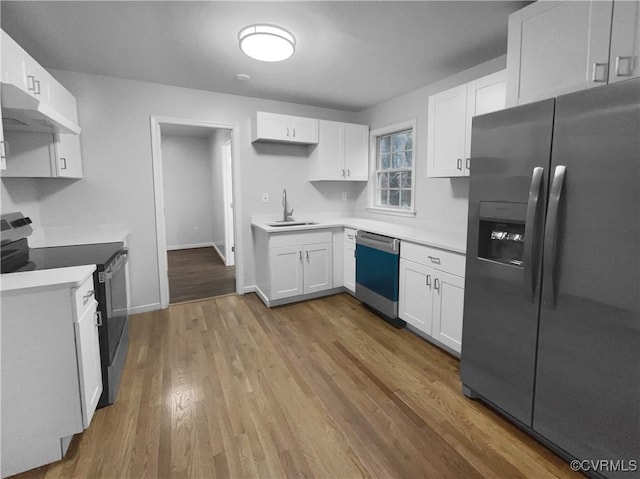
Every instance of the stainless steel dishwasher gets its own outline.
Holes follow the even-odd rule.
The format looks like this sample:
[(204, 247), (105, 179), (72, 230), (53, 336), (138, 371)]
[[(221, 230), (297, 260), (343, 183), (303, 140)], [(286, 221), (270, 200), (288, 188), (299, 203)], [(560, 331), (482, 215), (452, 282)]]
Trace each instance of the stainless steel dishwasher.
[(405, 327), (406, 322), (398, 318), (398, 299), (400, 240), (393, 238), (358, 230), (356, 237), (356, 297), (397, 328)]

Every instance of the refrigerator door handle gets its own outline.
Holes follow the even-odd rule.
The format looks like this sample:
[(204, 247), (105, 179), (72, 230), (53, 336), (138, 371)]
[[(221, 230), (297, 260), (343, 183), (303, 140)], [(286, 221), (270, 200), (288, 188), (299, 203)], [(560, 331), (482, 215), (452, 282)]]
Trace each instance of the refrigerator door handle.
[(546, 220), (544, 246), (544, 258), (543, 267), (544, 277), (543, 282), (545, 286), (543, 300), (545, 305), (553, 309), (555, 308), (555, 288), (554, 279), (557, 238), (558, 214), (566, 170), (566, 166), (560, 165), (555, 168), (552, 182), (550, 190), (548, 211)]
[(537, 281), (538, 269), (533, 257), (534, 253), (534, 244), (537, 238), (536, 223), (539, 216), (539, 210), (541, 189), (544, 172), (544, 168), (540, 167), (534, 167), (532, 175), (529, 193), (524, 235), (525, 239), (523, 258), (523, 262), (525, 293), (527, 296), (531, 295), (532, 302), (536, 300), (534, 296)]

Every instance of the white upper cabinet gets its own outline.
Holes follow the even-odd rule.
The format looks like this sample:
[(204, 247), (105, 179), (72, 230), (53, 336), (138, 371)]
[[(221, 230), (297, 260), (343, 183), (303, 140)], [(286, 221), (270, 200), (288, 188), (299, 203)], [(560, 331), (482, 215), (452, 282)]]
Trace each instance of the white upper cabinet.
[(82, 178), (83, 175), (79, 135), (50, 133), (41, 133), (26, 131), (7, 131), (5, 134), (7, 147), (6, 152), (6, 168), (1, 173), (1, 177), (64, 178)]
[(640, 44), (640, 1), (615, 1), (613, 7), (613, 12), (609, 63), (610, 67), (609, 79), (609, 83), (621, 81), (640, 76), (639, 56)]
[(428, 167), (427, 171), (429, 177), (448, 177), (469, 176), (470, 164), (471, 124), (473, 116), (484, 114), (503, 109), (505, 105), (506, 72), (503, 70), (448, 90), (430, 96), (428, 107), (428, 146), (427, 153)]
[(77, 104), (74, 96), (69, 92), (10, 37), (2, 30), (1, 47), (2, 51), (1, 70), (3, 116), (7, 119), (4, 125), (5, 130), (12, 130), (46, 132), (55, 132), (63, 134), (77, 134), (81, 131), (78, 125)]
[(310, 154), (309, 163), (309, 181), (368, 181), (368, 157), (369, 129), (367, 125), (363, 125), (320, 120), (318, 144)]
[(270, 142), (285, 143), (308, 144), (318, 144), (318, 120), (316, 119), (293, 116), (264, 112), (257, 112), (252, 119), (252, 142)]
[(594, 0), (590, 1), (571, 1), (537, 2), (510, 15), (507, 60), (507, 106), (513, 106), (638, 76), (639, 3), (635, 1), (612, 1)]

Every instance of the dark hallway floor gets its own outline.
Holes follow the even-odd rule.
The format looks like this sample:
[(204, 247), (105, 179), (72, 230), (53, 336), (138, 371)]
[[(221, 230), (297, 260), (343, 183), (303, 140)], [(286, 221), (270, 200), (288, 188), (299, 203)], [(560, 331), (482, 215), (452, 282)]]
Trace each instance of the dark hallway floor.
[(226, 267), (220, 258), (212, 247), (206, 247), (171, 251), (168, 251), (168, 270), (170, 297), (171, 304), (187, 301), (219, 296), (236, 292), (235, 279), (235, 266)]

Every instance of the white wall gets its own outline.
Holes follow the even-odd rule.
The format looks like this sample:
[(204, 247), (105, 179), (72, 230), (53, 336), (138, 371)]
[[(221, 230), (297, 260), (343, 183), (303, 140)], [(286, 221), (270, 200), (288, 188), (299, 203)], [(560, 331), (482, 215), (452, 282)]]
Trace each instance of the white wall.
[(42, 223), (38, 188), (38, 180), (25, 178), (2, 178), (1, 183), (1, 192), (0, 211), (2, 214), (20, 211), (21, 212), (32, 219), (34, 228), (38, 228)]
[(417, 224), (466, 232), (469, 178), (427, 178), (427, 142), (428, 96), (506, 68), (506, 56), (501, 56), (445, 79), (384, 102), (357, 113), (357, 122), (367, 124), (373, 130), (416, 118), (416, 128), (415, 134), (416, 187), (415, 194), (416, 216), (410, 218), (386, 215), (367, 211), (368, 201), (367, 187), (363, 189), (356, 202), (356, 215), (368, 218), (408, 225)]
[(226, 240), (225, 235), (225, 214), (226, 202), (224, 194), (224, 163), (223, 146), (231, 137), (231, 131), (217, 130), (209, 137), (209, 153), (212, 164), (211, 177), (213, 198), (210, 211), (213, 229), (214, 243), (220, 254), (224, 257), (225, 253)]
[(208, 137), (178, 136), (163, 133), (161, 142), (164, 192), (166, 241), (168, 250), (214, 244), (213, 218), (210, 212), (213, 204), (213, 196), (211, 180), (212, 172), (212, 164), (209, 148), (209, 141)]
[[(30, 205), (39, 198), (43, 226), (126, 224), (130, 231), (130, 270), (132, 305), (137, 310), (159, 307), (159, 290), (149, 115), (191, 119), (235, 125), (239, 125), (238, 161), (234, 172), (241, 184), (239, 196), (236, 247), (244, 250), (243, 270), (246, 287), (255, 284), (250, 216), (254, 214), (272, 214), (275, 218), (281, 213), (280, 193), (286, 187), (296, 214), (306, 209), (309, 213), (324, 211), (352, 212), (353, 203), (340, 198), (341, 191), (347, 191), (350, 198), (355, 196), (355, 187), (348, 185), (312, 185), (307, 182), (307, 148), (298, 146), (254, 145), (250, 143), (250, 117), (258, 110), (342, 121), (353, 121), (352, 113), (260, 99), (223, 94), (73, 72), (53, 71), (53, 75), (76, 96), (82, 130), (81, 143), (85, 178), (79, 181), (51, 180), (38, 182), (38, 189), (14, 205)], [(272, 200), (268, 203), (261, 203), (262, 192), (270, 193)], [(4, 180), (2, 198), (8, 195)]]

